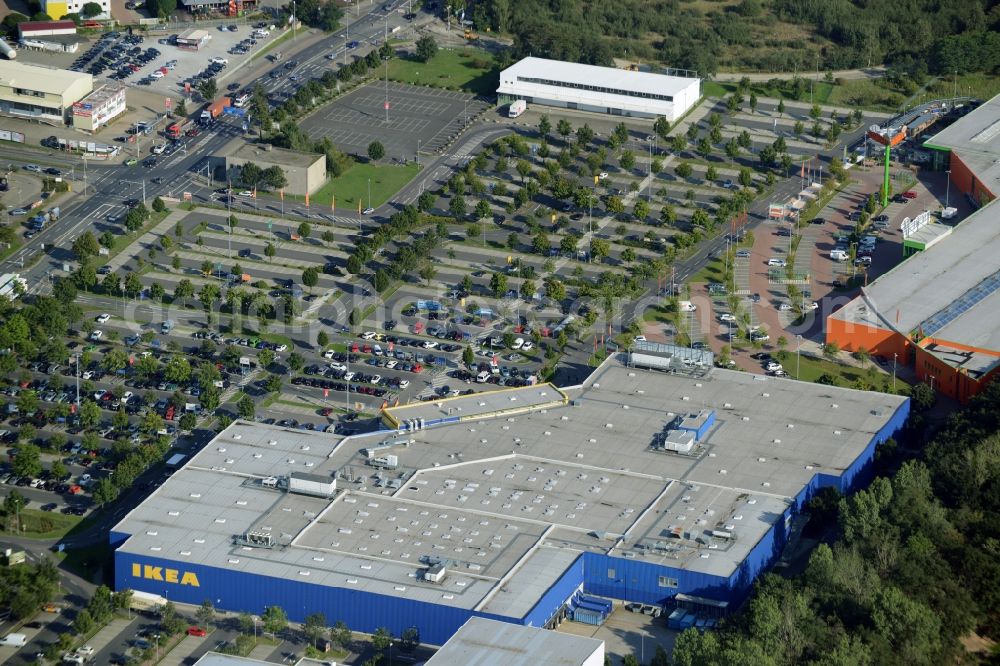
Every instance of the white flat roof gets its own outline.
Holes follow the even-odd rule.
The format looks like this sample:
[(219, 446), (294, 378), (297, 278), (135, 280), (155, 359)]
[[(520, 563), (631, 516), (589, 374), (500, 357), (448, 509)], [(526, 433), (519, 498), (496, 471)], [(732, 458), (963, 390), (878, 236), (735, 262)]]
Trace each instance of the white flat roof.
[[(906, 398), (720, 370), (697, 378), (624, 368), (612, 359), (581, 387), (565, 390), (570, 401), (488, 418), (479, 410), (510, 403), (510, 397), (548, 399), (553, 387), (470, 395), (446, 402), (465, 420), (403, 434), (390, 430), (351, 438), (238, 421), (221, 433), (113, 529), (131, 536), (119, 549), (130, 553), (318, 584), (410, 598), (510, 617), (524, 617), (581, 552), (607, 553), (719, 576), (729, 576), (817, 473), (838, 475), (853, 463)], [(675, 455), (651, 447), (674, 418), (714, 409), (717, 418), (699, 442), (699, 455)], [(301, 472), (338, 480), (333, 499), (288, 493), (262, 484), (264, 478)], [(371, 467), (363, 450), (381, 445), (399, 460), (395, 470)], [(272, 535), (273, 549), (234, 543), (233, 537), (251, 530)], [(424, 582), (417, 574), (435, 562), (445, 562), (449, 572), (441, 583)], [(729, 531), (731, 538), (712, 539), (712, 530)]]
[(440, 650), (426, 662), (427, 666), (535, 666), (543, 664), (547, 666), (582, 666), (598, 652), (603, 653), (605, 644), (601, 640), (537, 628), (521, 626), (489, 619), (473, 617), (469, 619)]
[(1000, 175), (1000, 100), (1000, 95), (997, 95), (951, 125), (924, 142), (925, 147), (950, 149), (956, 153), (961, 161), (969, 167), (988, 189), (996, 194), (1000, 192), (997, 181)]
[(86, 73), (24, 63), (17, 61), (0, 60), (0, 82), (11, 87), (18, 87), (22, 86), (30, 90), (59, 95), (64, 94), (69, 87), (82, 80), (88, 82), (92, 87), (93, 75)]
[(833, 314), (832, 318), (900, 332), (906, 335), (922, 329), (923, 335), (981, 348), (1000, 350), (1000, 309), (996, 293), (989, 290), (1000, 285), (995, 279), (1000, 268), (1000, 207), (993, 201), (957, 225), (951, 234), (927, 250), (912, 255), (863, 289), (861, 295)]
[[(697, 101), (700, 79), (673, 76), (537, 58), (527, 57), (501, 72), (498, 93), (535, 99), (575, 103), (590, 107), (606, 107), (651, 113), (663, 113), (684, 112)], [(671, 96), (672, 100), (657, 99), (649, 95)], [(571, 85), (550, 85), (551, 80)]]

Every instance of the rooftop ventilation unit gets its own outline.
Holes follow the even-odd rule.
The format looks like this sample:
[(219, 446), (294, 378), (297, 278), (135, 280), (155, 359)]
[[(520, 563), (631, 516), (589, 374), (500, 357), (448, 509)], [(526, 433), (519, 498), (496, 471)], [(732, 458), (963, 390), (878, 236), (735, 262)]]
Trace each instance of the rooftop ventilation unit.
[(336, 490), (336, 479), (331, 477), (321, 475), (297, 472), (293, 472), (289, 477), (289, 491), (294, 493), (326, 497), (333, 495)]
[(447, 575), (447, 567), (439, 563), (433, 565), (423, 572), (423, 579), (429, 582), (437, 584), (441, 583)]

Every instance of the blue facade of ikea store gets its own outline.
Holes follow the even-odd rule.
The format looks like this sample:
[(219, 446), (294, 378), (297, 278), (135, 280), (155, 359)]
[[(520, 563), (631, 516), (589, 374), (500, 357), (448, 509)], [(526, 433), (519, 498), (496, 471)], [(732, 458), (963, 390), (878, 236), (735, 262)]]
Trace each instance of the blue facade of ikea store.
[[(732, 609), (747, 597), (756, 578), (778, 558), (786, 540), (791, 516), (821, 488), (831, 486), (846, 493), (870, 482), (875, 449), (902, 427), (910, 408), (909, 401), (901, 405), (852, 465), (840, 475), (816, 474), (730, 576), (717, 576), (629, 558), (589, 552), (580, 555), (524, 617), (506, 617), (448, 606), (446, 600), (436, 603), (418, 601), (399, 596), (387, 596), (344, 587), (334, 587), (134, 554), (118, 550), (115, 555), (115, 589), (133, 589), (161, 595), (175, 602), (197, 605), (208, 599), (220, 609), (258, 614), (271, 604), (282, 607), (292, 621), (300, 622), (310, 613), (322, 611), (331, 623), (342, 619), (352, 630), (370, 633), (383, 626), (397, 635), (409, 627), (418, 627), (423, 643), (441, 645), (471, 617), (476, 616), (536, 627), (545, 626), (579, 589), (592, 595), (651, 604), (667, 604), (678, 593), (727, 602)], [(130, 537), (127, 533), (111, 532), (112, 547), (118, 547)], [(189, 575), (183, 585), (184, 573), (196, 575), (197, 587)], [(140, 576), (133, 575), (137, 564)]]

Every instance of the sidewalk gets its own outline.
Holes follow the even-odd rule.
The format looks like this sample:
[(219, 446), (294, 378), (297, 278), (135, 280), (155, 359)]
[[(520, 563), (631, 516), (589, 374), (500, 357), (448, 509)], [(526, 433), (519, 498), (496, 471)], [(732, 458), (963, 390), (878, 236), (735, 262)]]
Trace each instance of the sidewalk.
[[(165, 219), (130, 243), (129, 247), (137, 243), (141, 245), (143, 251), (158, 244), (159, 238), (170, 233), (177, 223), (186, 217), (190, 213), (185, 210), (179, 210), (175, 208), (169, 213)], [(135, 257), (138, 253), (124, 249), (108, 262), (112, 272), (117, 272), (129, 261)]]

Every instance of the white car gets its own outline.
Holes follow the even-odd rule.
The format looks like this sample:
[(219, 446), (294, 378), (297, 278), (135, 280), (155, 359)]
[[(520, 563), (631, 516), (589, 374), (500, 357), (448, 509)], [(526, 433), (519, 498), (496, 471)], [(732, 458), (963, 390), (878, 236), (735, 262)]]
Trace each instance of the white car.
[(748, 249), (741, 249), (736, 252), (735, 256), (739, 258), (749, 258), (751, 255), (751, 251)]
[(375, 209), (371, 207), (368, 207), (364, 209), (362, 214), (364, 215), (368, 215), (372, 214), (375, 210)]
[(532, 347), (534, 346), (532, 341), (527, 341), (521, 346), (521, 351), (529, 351), (534, 348)]
[(633, 338), (633, 342), (645, 342), (647, 338), (643, 335), (638, 335)]
[(96, 317), (96, 322), (100, 324), (107, 323), (110, 319), (110, 314), (106, 313), (102, 313)]
[(435, 341), (425, 341), (422, 346), (426, 349), (433, 349), (437, 347), (439, 344)]
[(598, 174), (598, 179), (601, 180), (607, 179), (610, 175), (606, 172), (602, 172)]
[(224, 65), (228, 64), (228, 60), (224, 58), (216, 56), (210, 59), (209, 62), (213, 64), (220, 64)]
[(323, 353), (323, 358), (328, 359), (332, 359), (335, 354), (334, 350), (330, 349), (332, 350), (328, 350)]
[(792, 310), (792, 306), (790, 303), (784, 302), (779, 304), (778, 309), (780, 311), (790, 311)]
[(94, 341), (98, 341), (102, 339), (103, 335), (103, 331), (98, 329), (93, 331), (89, 336), (90, 340)]
[(344, 381), (350, 381), (354, 378), (356, 373), (352, 372), (348, 372), (343, 376)]
[(37, 165), (32, 164), (28, 164), (23, 167), (24, 170), (34, 172), (41, 172), (41, 167)]
[(770, 258), (766, 264), (770, 267), (786, 267), (786, 261), (782, 259), (778, 258)]
[(783, 370), (782, 364), (772, 361), (767, 363), (766, 368), (767, 371), (772, 372), (776, 371)]
[(385, 367), (388, 369), (394, 369), (398, 365), (398, 361), (394, 360), (390, 360), (386, 363)]
[(329, 364), (330, 369), (337, 371), (347, 371), (347, 366), (343, 363), (337, 362), (333, 362)]
[(239, 191), (238, 196), (243, 197), (253, 197), (254, 195), (252, 191), (246, 190), (244, 190), (240, 192)]
[(95, 649), (91, 646), (85, 645), (80, 647), (76, 650), (78, 654), (81, 654), (90, 657), (95, 654)]
[(807, 304), (803, 304), (802, 309), (806, 311), (810, 311), (815, 310), (819, 308), (819, 303), (814, 301)]
[(364, 340), (369, 340), (373, 339), (376, 335), (376, 333), (371, 331), (367, 331), (363, 333), (362, 333), (360, 337)]
[(165, 144), (157, 144), (151, 147), (151, 151), (153, 154), (158, 155), (162, 154), (166, 148)]
[(288, 347), (286, 344), (279, 344), (275, 349), (276, 352), (283, 352), (287, 351)]
[(733, 314), (729, 313), (723, 313), (719, 315), (720, 321), (725, 322), (736, 322), (736, 318)]
[(379, 384), (382, 380), (381, 376), (376, 374), (371, 377), (370, 382), (371, 384), (375, 384), (375, 385)]
[(161, 71), (157, 70), (156, 70), (152, 72), (151, 72), (149, 76), (154, 79), (160, 79), (164, 77), (165, 76)]
[(399, 388), (402, 389), (406, 389), (409, 385), (410, 384), (409, 380), (403, 379), (399, 381)]
[(517, 350), (523, 348), (524, 342), (525, 342), (523, 338), (516, 338), (511, 346), (512, 349)]

